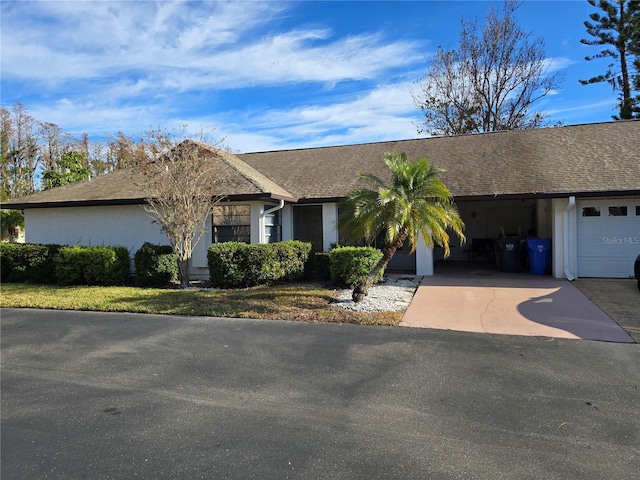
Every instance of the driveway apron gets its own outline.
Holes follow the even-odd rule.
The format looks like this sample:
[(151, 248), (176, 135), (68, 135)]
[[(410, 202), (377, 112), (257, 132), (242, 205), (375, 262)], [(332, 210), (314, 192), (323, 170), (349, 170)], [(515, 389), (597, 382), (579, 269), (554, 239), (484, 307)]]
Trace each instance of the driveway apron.
[(515, 274), (510, 275), (436, 275), (423, 278), (410, 305), (404, 314), (401, 326), (439, 329), (483, 333), (597, 340), (611, 342), (636, 343), (627, 333), (568, 280)]

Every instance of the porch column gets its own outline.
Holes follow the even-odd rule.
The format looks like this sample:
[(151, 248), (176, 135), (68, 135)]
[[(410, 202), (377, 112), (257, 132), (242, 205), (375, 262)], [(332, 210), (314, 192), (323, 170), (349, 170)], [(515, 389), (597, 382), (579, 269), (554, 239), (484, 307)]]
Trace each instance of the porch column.
[(424, 241), (421, 235), (417, 242), (417, 247), (415, 252), (416, 260), (416, 275), (425, 276), (432, 276), (434, 272), (433, 249), (427, 247), (424, 242)]
[(264, 243), (264, 220), (262, 216), (264, 209), (264, 205), (260, 202), (251, 202), (251, 233), (250, 235), (252, 244), (257, 244)]
[(326, 203), (322, 205), (323, 240), (323, 251), (329, 251), (331, 243), (338, 243), (338, 236), (337, 223), (338, 209), (336, 203)]

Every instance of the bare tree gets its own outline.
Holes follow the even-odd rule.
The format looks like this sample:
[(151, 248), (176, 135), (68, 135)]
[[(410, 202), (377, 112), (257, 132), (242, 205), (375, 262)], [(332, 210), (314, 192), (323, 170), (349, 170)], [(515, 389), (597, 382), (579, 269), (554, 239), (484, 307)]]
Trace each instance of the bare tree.
[(13, 131), (13, 135), (9, 142), (10, 148), (9, 158), (10, 158), (12, 182), (12, 197), (17, 197), (30, 194), (35, 191), (35, 176), (39, 161), (39, 147), (36, 129), (37, 121), (27, 113), (26, 107), (22, 103), (18, 102), (12, 106)]
[(546, 118), (543, 112), (533, 110), (533, 104), (551, 92), (559, 82), (558, 74), (550, 74), (545, 55), (545, 44), (542, 38), (534, 39), (517, 24), (514, 14), (522, 3), (516, 0), (505, 0), (502, 11), (497, 13), (491, 8), (481, 29), (476, 21), (463, 20), (458, 50), (446, 50), (440, 46), (424, 77), (417, 81), (418, 92), (413, 92), (414, 102), (425, 115), (425, 122), (418, 126), (418, 132), (436, 135), (453, 135), (467, 133), (533, 128), (541, 126)]
[(0, 199), (4, 200), (11, 197), (12, 188), (11, 175), (11, 154), (10, 141), (13, 135), (13, 125), (11, 115), (8, 109), (0, 106), (0, 194)]
[(49, 122), (39, 122), (39, 126), (41, 142), (41, 166), (46, 170), (53, 170), (63, 154), (71, 150), (75, 141), (69, 133), (63, 131), (61, 127), (56, 124)]
[(205, 231), (207, 219), (211, 217), (215, 205), (222, 199), (227, 175), (219, 160), (226, 152), (193, 140), (180, 140), (183, 136), (156, 130), (147, 133), (147, 139), (144, 143), (147, 154), (146, 158), (137, 165), (143, 174), (144, 184), (140, 186), (146, 191), (148, 196), (145, 208), (162, 227), (177, 257), (179, 270), (180, 288), (186, 288), (189, 284), (189, 265), (193, 250)]

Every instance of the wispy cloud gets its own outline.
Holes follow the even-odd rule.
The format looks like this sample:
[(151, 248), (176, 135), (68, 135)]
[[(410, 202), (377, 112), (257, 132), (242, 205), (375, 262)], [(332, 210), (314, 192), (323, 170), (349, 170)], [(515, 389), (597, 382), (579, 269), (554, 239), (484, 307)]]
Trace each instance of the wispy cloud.
[(213, 85), (217, 88), (239, 88), (247, 85), (304, 82), (337, 82), (348, 79), (372, 78), (386, 69), (410, 64), (418, 58), (419, 46), (414, 42), (402, 41), (386, 42), (380, 35), (366, 34), (334, 39), (329, 29), (299, 29), (281, 32), (266, 32), (256, 39), (254, 27), (283, 12), (279, 4), (268, 2), (205, 2), (201, 4), (179, 2), (55, 2), (34, 4), (28, 1), (23, 9), (15, 5), (3, 9), (3, 24), (13, 28), (3, 28), (3, 76), (26, 79), (47, 86), (57, 86), (61, 83), (73, 84), (94, 77), (117, 79), (123, 76), (152, 81), (154, 88), (185, 90)]
[[(339, 37), (328, 27), (297, 25), (294, 29), (271, 28), (272, 23), (289, 14), (287, 5), (273, 2), (106, 2), (31, 2), (2, 4), (3, 78), (21, 84), (24, 91), (38, 91), (35, 102), (28, 106), (33, 115), (61, 125), (70, 131), (110, 132), (174, 121), (178, 116), (190, 123), (220, 124), (217, 118), (234, 121), (233, 116), (219, 113), (215, 104), (211, 105), (212, 113), (203, 119), (201, 114), (190, 117), (183, 115), (205, 96), (216, 99), (219, 91), (264, 88), (284, 88), (288, 85), (310, 84), (309, 90), (328, 92), (341, 82), (362, 82), (349, 98), (338, 96), (296, 107), (254, 112), (250, 117), (253, 128), (262, 128), (289, 146), (297, 141), (284, 141), (284, 135), (291, 135), (296, 139), (313, 140), (338, 129), (372, 129), (371, 118), (383, 118), (390, 132), (397, 121), (389, 118), (389, 105), (393, 102), (407, 112), (407, 98), (396, 102), (399, 90), (406, 97), (405, 84), (376, 89), (375, 79), (423, 61), (420, 42), (406, 40), (388, 40), (378, 31)], [(237, 125), (238, 137), (245, 140), (240, 148), (246, 150), (258, 142), (246, 144), (247, 136), (240, 132), (248, 126)], [(265, 136), (252, 134), (261, 143)]]
[[(196, 130), (215, 128), (233, 150), (250, 151), (364, 142), (415, 137), (420, 114), (411, 97), (412, 82), (425, 72), (430, 48), (457, 36), (459, 15), (441, 1), (426, 5), (421, 2), (384, 3), (380, 7), (386, 14), (377, 15), (363, 2), (202, 1), (34, 1), (0, 1), (3, 106), (21, 100), (35, 118), (59, 124), (64, 130), (94, 136), (121, 131), (133, 135), (150, 126), (169, 127), (186, 123)], [(554, 113), (578, 118), (577, 107), (583, 103), (597, 103), (595, 99), (567, 101), (569, 89), (557, 89), (545, 108), (554, 107)], [(564, 72), (576, 67), (572, 52), (561, 50), (550, 53), (547, 65), (549, 73)], [(468, 7), (484, 14), (486, 5), (478, 1)], [(593, 95), (594, 89), (582, 92)]]
[[(400, 138), (409, 138), (417, 136), (414, 122), (419, 120), (409, 89), (409, 83), (402, 82), (394, 84), (381, 85), (351, 100), (329, 102), (325, 105), (311, 104), (286, 110), (271, 110), (255, 117), (252, 126), (260, 141), (265, 137), (279, 140), (271, 143), (268, 148), (279, 149), (367, 142), (373, 138), (390, 140)], [(235, 125), (231, 122), (223, 122), (229, 132), (227, 143), (233, 148), (242, 148), (242, 151), (254, 151), (254, 142), (246, 143), (247, 137), (233, 134), (234, 127), (241, 129), (242, 125)]]

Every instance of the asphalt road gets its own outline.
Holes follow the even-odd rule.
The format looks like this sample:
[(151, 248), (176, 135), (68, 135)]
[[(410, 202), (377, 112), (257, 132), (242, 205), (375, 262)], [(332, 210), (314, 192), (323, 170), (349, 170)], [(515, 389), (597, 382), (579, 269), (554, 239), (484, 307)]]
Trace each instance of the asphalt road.
[(1, 479), (409, 479), (636, 479), (640, 462), (640, 345), (479, 334), (420, 329), (224, 319), (30, 310), (2, 310)]

